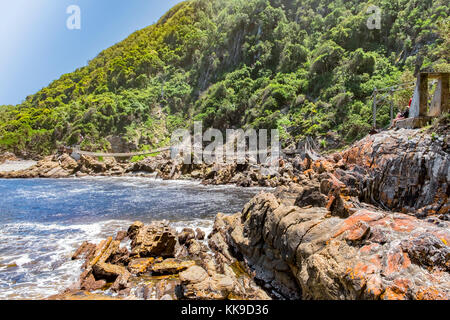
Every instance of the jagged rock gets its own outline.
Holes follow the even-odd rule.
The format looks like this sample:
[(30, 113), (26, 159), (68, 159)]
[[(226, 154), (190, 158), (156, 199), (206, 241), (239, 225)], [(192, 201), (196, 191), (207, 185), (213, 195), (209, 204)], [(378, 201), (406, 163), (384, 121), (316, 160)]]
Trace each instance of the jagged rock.
[(105, 280), (96, 280), (94, 276), (90, 270), (86, 270), (81, 274), (80, 279), (80, 289), (83, 290), (90, 291), (94, 291), (99, 290), (105, 287), (107, 283)]
[(132, 274), (139, 275), (147, 272), (155, 260), (152, 256), (151, 258), (143, 258), (133, 259), (129, 262), (128, 267), (128, 269)]
[(67, 154), (63, 154), (57, 159), (59, 162), (61, 167), (65, 170), (72, 172), (78, 167), (78, 163), (71, 157)]
[(166, 226), (154, 224), (153, 225), (149, 225), (138, 228), (137, 234), (133, 237), (129, 234), (132, 239), (131, 247), (133, 256), (146, 257), (174, 257), (177, 239), (173, 230)]
[(98, 173), (105, 172), (107, 169), (107, 165), (103, 162), (98, 161), (93, 158), (88, 156), (82, 155), (80, 159), (80, 164), (84, 169), (83, 171), (87, 173)]
[(194, 230), (190, 228), (185, 228), (179, 233), (178, 234), (178, 240), (180, 244), (184, 244), (188, 241), (195, 238), (196, 235), (195, 234)]
[(139, 231), (144, 225), (142, 222), (138, 221), (136, 221), (128, 228), (127, 235), (130, 239), (134, 239), (137, 234)]
[[(83, 272), (77, 285), (71, 290), (81, 290), (92, 291), (105, 288), (106, 284), (112, 282), (111, 290), (118, 293), (118, 295), (133, 298), (130, 294), (133, 286), (139, 286), (132, 292), (145, 299), (169, 299), (174, 300), (179, 298), (196, 299), (271, 299), (252, 279), (250, 275), (240, 269), (236, 260), (231, 257), (231, 253), (227, 253), (230, 260), (226, 259), (223, 253), (217, 252), (213, 255), (204, 244), (193, 238), (189, 240), (180, 247), (185, 248), (188, 257), (196, 257), (200, 266), (193, 260), (184, 260), (170, 258), (166, 259), (159, 257), (140, 258), (136, 255), (130, 259), (127, 248), (120, 248), (120, 241), (110, 237), (100, 242), (92, 251), (93, 244), (83, 243), (75, 256), (80, 257), (84, 254), (86, 258)], [(162, 224), (154, 224), (146, 226), (139, 222), (135, 222), (129, 229), (128, 233), (134, 242), (141, 237), (151, 229), (160, 230), (152, 233), (156, 234), (167, 231), (167, 227)], [(150, 283), (139, 284), (140, 276), (144, 279), (152, 279)], [(215, 229), (220, 228), (220, 224), (216, 224)], [(222, 245), (226, 245), (222, 238)], [(226, 234), (220, 234), (221, 238)], [(86, 255), (85, 252), (92, 252)]]
[(127, 236), (128, 238), (128, 232), (124, 231), (119, 231), (116, 236), (115, 240), (120, 241), (124, 240)]
[(174, 274), (184, 270), (191, 267), (195, 265), (195, 262), (190, 260), (186, 261), (180, 261), (176, 259), (170, 258), (162, 261), (151, 266), (151, 269), (153, 273), (162, 274)]
[(419, 130), (401, 129), (397, 131), (391, 130), (366, 137), (341, 154), (346, 163), (351, 167), (359, 166), (367, 172), (366, 177), (361, 182), (361, 195), (366, 202), (396, 210), (420, 211), (424, 207), (430, 206), (423, 215), (432, 215), (438, 213), (448, 212), (448, 182), (450, 178), (450, 160), (448, 148), (445, 143)]
[[(123, 247), (116, 250), (116, 251), (111, 254), (107, 261), (109, 263), (124, 266), (128, 265), (130, 260), (130, 253), (126, 247)], [(115, 241), (120, 241), (116, 239), (115, 239)]]
[(411, 241), (402, 241), (401, 246), (403, 251), (408, 253), (408, 255), (413, 262), (423, 267), (435, 268), (439, 267), (443, 270), (450, 272), (450, 249), (446, 240), (444, 237), (440, 238), (438, 236), (431, 234), (425, 233), (419, 235)]
[[(450, 231), (448, 225), (438, 226), (401, 213), (391, 213), (378, 210), (357, 209), (351, 216), (345, 218), (334, 216), (325, 208), (302, 208), (295, 206), (286, 206), (278, 201), (273, 194), (259, 194), (247, 205), (242, 212), (226, 219), (218, 214), (215, 224), (226, 230), (230, 236), (225, 239), (233, 251), (241, 254), (257, 277), (284, 297), (310, 299), (416, 299), (433, 298), (448, 299), (450, 295), (450, 275), (448, 271)], [(211, 238), (217, 237), (218, 231), (214, 229)]]
[(202, 268), (198, 266), (191, 266), (191, 267), (187, 269), (187, 270), (180, 273), (179, 277), (181, 281), (191, 283), (197, 283), (201, 282), (207, 278), (208, 276), (207, 272)]
[(313, 186), (309, 186), (304, 188), (297, 198), (295, 202), (295, 205), (301, 207), (310, 206), (310, 205), (314, 207), (324, 207), (327, 201), (327, 197), (320, 192), (320, 187), (319, 185), (315, 185)]
[(126, 289), (128, 281), (131, 275), (124, 266), (113, 264), (108, 262), (113, 256), (119, 252), (120, 241), (113, 241), (111, 236), (105, 240), (101, 241), (98, 246), (97, 244), (94, 254), (87, 255), (84, 265), (81, 267), (85, 269), (80, 278), (80, 285), (85, 284), (87, 289), (88, 285), (97, 286), (101, 284), (96, 281), (100, 280), (104, 280), (108, 282), (114, 282), (111, 289), (115, 291)]
[(120, 288), (126, 283), (130, 276), (130, 273), (122, 266), (110, 264), (102, 262), (99, 262), (92, 266), (93, 273), (97, 279), (105, 279), (113, 281), (118, 284), (117, 289), (121, 290)]
[(72, 256), (71, 260), (84, 259), (85, 259), (93, 255), (96, 249), (96, 245), (94, 244), (88, 243), (90, 242), (85, 241), (75, 252)]
[(199, 228), (196, 228), (195, 232), (196, 234), (196, 239), (199, 240), (204, 240), (206, 235), (204, 234), (206, 233)]
[(186, 245), (188, 246), (188, 254), (192, 257), (198, 257), (203, 253), (205, 253), (208, 249), (208, 248), (195, 239), (191, 239)]

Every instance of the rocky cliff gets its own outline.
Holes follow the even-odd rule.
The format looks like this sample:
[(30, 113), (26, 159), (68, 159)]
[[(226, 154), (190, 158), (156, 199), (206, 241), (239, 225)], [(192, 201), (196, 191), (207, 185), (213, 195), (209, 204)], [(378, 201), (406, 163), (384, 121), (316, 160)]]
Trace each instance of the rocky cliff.
[(282, 298), (299, 299), (450, 299), (450, 231), (448, 222), (448, 196), (449, 166), (448, 137), (438, 137), (416, 130), (399, 130), (386, 132), (367, 137), (343, 152), (316, 162), (305, 160), (305, 171), (299, 177), (299, 182), (277, 188), (275, 193), (261, 193), (248, 203), (242, 211), (232, 216), (217, 215), (210, 245), (221, 255), (241, 261), (267, 289)]
[(390, 131), (367, 137), (341, 154), (345, 164), (358, 176), (358, 172), (362, 171), (365, 175), (360, 186), (360, 196), (364, 201), (374, 203), (385, 209), (392, 209), (407, 212), (414, 212), (417, 216), (438, 215), (445, 216), (445, 220), (448, 220), (448, 201), (450, 174), (449, 154), (450, 150), (450, 137), (446, 134), (439, 136), (424, 133), (419, 130), (412, 130), (403, 129), (396, 131)]

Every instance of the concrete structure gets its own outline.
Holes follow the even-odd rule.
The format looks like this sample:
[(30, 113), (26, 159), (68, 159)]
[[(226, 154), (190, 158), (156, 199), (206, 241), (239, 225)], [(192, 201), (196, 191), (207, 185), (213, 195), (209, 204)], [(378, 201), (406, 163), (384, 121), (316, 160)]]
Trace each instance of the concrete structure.
[[(402, 120), (396, 122), (396, 127), (403, 128), (417, 128), (425, 126), (433, 117), (437, 117), (443, 113), (450, 111), (449, 102), (449, 83), (450, 73), (438, 73), (420, 72), (417, 77), (416, 86), (413, 97), (409, 113), (409, 118)], [(429, 94), (428, 93), (428, 80), (437, 79), (437, 86), (430, 105), (428, 103)]]

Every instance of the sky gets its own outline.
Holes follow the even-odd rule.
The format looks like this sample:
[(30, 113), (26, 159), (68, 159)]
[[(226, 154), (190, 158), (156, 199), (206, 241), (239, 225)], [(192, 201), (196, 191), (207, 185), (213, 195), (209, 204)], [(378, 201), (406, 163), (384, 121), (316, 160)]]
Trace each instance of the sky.
[[(18, 104), (25, 100), (26, 96), (33, 94), (57, 79), (62, 75), (85, 65), (103, 50), (122, 40), (135, 31), (157, 22), (159, 18), (181, 0), (4, 0), (0, 0), (0, 105)], [(66, 26), (68, 19), (72, 26), (76, 20), (72, 19), (74, 11), (67, 13), (67, 9), (75, 4), (80, 10), (80, 29), (70, 29)]]

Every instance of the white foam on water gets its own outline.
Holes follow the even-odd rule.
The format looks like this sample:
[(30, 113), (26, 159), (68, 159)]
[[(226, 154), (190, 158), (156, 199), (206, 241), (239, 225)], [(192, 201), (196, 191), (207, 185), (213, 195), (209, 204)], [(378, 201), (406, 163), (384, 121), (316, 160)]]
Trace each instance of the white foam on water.
[(110, 220), (91, 224), (66, 225), (33, 223), (23, 223), (3, 225), (0, 235), (0, 250), (2, 259), (0, 263), (0, 299), (42, 299), (61, 291), (77, 281), (81, 272), (82, 261), (71, 261), (71, 254), (85, 241), (97, 243), (109, 235), (114, 236), (116, 232), (125, 228), (131, 223), (127, 221)]
[(170, 227), (171, 226), (178, 232), (182, 231), (185, 228), (190, 228), (194, 230), (198, 228), (204, 232), (205, 234), (205, 238), (212, 232), (213, 226), (214, 221), (211, 219), (212, 220), (206, 219), (195, 219), (197, 220), (188, 221), (184, 221), (174, 222), (170, 223)]
[[(5, 224), (0, 224), (0, 299), (42, 299), (62, 291), (78, 281), (83, 261), (71, 261), (71, 254), (85, 241), (97, 243), (109, 236), (115, 236), (118, 231), (127, 229), (133, 222), (125, 219), (119, 220), (108, 220), (99, 222), (70, 224), (69, 220), (60, 223), (26, 222), (8, 223), (13, 220), (5, 220)], [(63, 198), (76, 199), (81, 194), (93, 192), (101, 197), (106, 193), (110, 193), (110, 184), (104, 183), (108, 188), (103, 187), (103, 182), (111, 182), (120, 186), (143, 188), (156, 187), (160, 189), (185, 189), (207, 191), (215, 190), (222, 191), (232, 190), (236, 186), (204, 186), (200, 182), (186, 181), (165, 181), (140, 177), (86, 177), (55, 180), (56, 187), (46, 183), (29, 186), (17, 189), (15, 199), (25, 199), (29, 202), (34, 199), (41, 198), (50, 201)], [(208, 236), (212, 230), (214, 216), (216, 212), (212, 212), (210, 218), (190, 219), (189, 214), (180, 218), (183, 221), (171, 221), (169, 225), (179, 232), (186, 227), (194, 229), (199, 228)], [(195, 210), (208, 208), (209, 204), (206, 200), (195, 204), (186, 210)], [(127, 201), (132, 203), (141, 201), (134, 194)], [(52, 219), (56, 216), (61, 216), (63, 220), (65, 215), (55, 212), (50, 215)], [(121, 243), (130, 250), (130, 241)], [(268, 190), (263, 188), (252, 188), (247, 191)], [(140, 215), (145, 224), (151, 222), (145, 217)], [(89, 180), (102, 182), (102, 183), (89, 183)], [(164, 204), (159, 204), (164, 212)], [(181, 200), (184, 194), (180, 193)], [(168, 200), (161, 198), (162, 202)]]
[[(133, 221), (109, 220), (90, 224), (63, 225), (55, 224), (31, 223), (6, 224), (2, 226), (2, 231), (0, 235), (0, 250), (1, 254), (0, 267), (0, 299), (43, 299), (60, 292), (77, 282), (82, 271), (81, 266), (84, 261), (78, 260), (72, 261), (71, 257), (74, 251), (85, 241), (97, 243), (109, 236), (114, 236), (119, 230), (126, 230)], [(213, 220), (203, 219), (171, 222), (168, 224), (178, 232), (187, 227), (193, 229), (200, 228), (207, 236), (212, 230)], [(121, 245), (130, 249), (129, 241)]]

